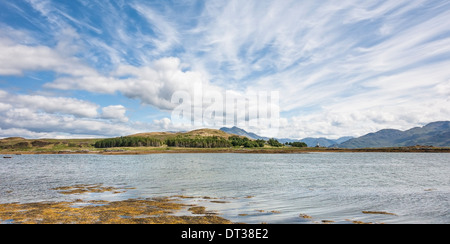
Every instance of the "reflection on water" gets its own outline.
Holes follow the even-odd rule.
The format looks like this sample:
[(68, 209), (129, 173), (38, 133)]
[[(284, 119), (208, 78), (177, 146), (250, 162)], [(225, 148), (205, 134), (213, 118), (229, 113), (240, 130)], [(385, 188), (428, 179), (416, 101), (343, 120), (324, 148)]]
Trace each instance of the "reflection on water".
[[(122, 188), (128, 188), (126, 192), (119, 194), (101, 194), (103, 200), (121, 200), (125, 198), (140, 198), (182, 195), (196, 198), (181, 198), (182, 201), (198, 204), (219, 212), (225, 217), (235, 222), (256, 223), (312, 223), (330, 219), (336, 223), (345, 223), (352, 221), (395, 223), (450, 223), (450, 162), (448, 154), (384, 153), (312, 153), (306, 154), (268, 155), (264, 154), (168, 154), (121, 156), (91, 155), (19, 155), (7, 160), (0, 157), (0, 203), (72, 200), (81, 196), (61, 195), (51, 188), (82, 184), (100, 184)], [(375, 214), (364, 214), (363, 211), (385, 211), (397, 215)], [(101, 195), (86, 194), (82, 196), (95, 199)], [(311, 216), (312, 220), (298, 217), (302, 214)]]

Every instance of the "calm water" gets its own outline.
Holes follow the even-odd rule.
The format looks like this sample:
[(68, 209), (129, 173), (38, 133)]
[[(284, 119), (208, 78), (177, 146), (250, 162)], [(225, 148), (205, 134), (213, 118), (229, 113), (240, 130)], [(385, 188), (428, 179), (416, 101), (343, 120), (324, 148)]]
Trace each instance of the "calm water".
[[(135, 187), (122, 194), (105, 194), (101, 196), (107, 200), (131, 198), (182, 195), (198, 197), (186, 200), (220, 212), (221, 216), (237, 222), (254, 223), (312, 223), (330, 219), (338, 223), (349, 223), (348, 219), (369, 222), (398, 223), (450, 223), (450, 154), (338, 153), (312, 153), (295, 155), (235, 154), (168, 154), (121, 156), (89, 155), (21, 155), (8, 159), (0, 158), (0, 203), (72, 200), (81, 196), (66, 196), (49, 189), (56, 187), (80, 184), (102, 184), (119, 188)], [(363, 214), (362, 211), (384, 211), (397, 214), (397, 216)], [(218, 199), (227, 203), (218, 203), (203, 199), (203, 195)], [(300, 218), (298, 214), (306, 214), (313, 217), (312, 221)]]

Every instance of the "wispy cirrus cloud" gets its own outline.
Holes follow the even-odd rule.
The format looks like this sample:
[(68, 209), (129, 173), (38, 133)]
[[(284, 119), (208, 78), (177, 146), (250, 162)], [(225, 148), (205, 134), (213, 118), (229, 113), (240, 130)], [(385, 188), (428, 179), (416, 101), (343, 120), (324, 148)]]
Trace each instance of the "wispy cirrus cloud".
[(131, 7), (135, 9), (147, 22), (154, 33), (154, 38), (147, 38), (152, 44), (154, 48), (154, 53), (158, 54), (170, 51), (177, 46), (181, 44), (180, 39), (180, 34), (176, 27), (170, 21), (170, 19), (153, 10), (153, 9), (143, 4), (135, 2), (131, 4)]

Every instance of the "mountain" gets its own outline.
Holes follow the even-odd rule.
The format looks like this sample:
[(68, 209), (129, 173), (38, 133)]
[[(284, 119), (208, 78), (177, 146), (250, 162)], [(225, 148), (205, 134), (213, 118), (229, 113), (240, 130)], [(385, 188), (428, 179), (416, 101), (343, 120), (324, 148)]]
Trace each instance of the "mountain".
[(336, 140), (333, 140), (337, 143), (335, 144), (340, 144), (349, 140), (353, 139), (355, 137), (349, 136), (345, 136), (347, 137), (342, 137)]
[(338, 145), (351, 139), (353, 139), (353, 137), (342, 137), (336, 140), (324, 138), (305, 138), (299, 141), (306, 143), (308, 146), (309, 147), (314, 147), (318, 145), (322, 147), (335, 147)]
[[(258, 139), (263, 140), (268, 140), (272, 138), (264, 137), (263, 137), (251, 132), (248, 132), (242, 129), (235, 126), (231, 128), (222, 127), (220, 130), (226, 133), (235, 135), (244, 136), (251, 139), (258, 140)], [(283, 144), (287, 142), (300, 142), (300, 140), (291, 139), (287, 138), (274, 138), (278, 141)]]
[(375, 133), (371, 133), (361, 137), (352, 139), (338, 145), (341, 148), (366, 148), (389, 147), (399, 147), (420, 145), (424, 145), (440, 147), (450, 146), (450, 121), (432, 122), (423, 127), (418, 127), (403, 131), (391, 129), (387, 129), (381, 130)]
[(307, 143), (308, 147), (315, 147), (319, 145), (319, 146), (324, 147), (329, 147), (329, 146), (337, 144), (335, 140), (333, 140), (325, 138), (312, 138), (308, 137), (301, 140), (301, 142)]
[(268, 140), (271, 138), (263, 137), (262, 137), (254, 133), (248, 132), (242, 129), (235, 126), (231, 128), (228, 128), (224, 127), (219, 130), (222, 131), (226, 133), (236, 135), (248, 137), (248, 138), (256, 140), (260, 139), (264, 140)]

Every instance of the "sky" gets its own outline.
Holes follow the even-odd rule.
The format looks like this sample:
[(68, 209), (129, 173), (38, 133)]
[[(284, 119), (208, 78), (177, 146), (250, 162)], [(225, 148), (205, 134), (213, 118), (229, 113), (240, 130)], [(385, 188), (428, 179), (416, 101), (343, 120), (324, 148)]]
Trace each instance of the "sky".
[[(123, 136), (141, 132), (160, 131), (182, 131), (207, 127), (216, 129), (234, 124), (211, 124), (205, 123), (183, 124), (174, 123), (173, 113), (183, 100), (174, 101), (174, 94), (182, 90), (194, 100), (200, 96), (202, 109), (229, 93), (245, 96), (256, 92), (279, 93), (276, 104), (279, 114), (276, 137), (299, 139), (307, 137), (338, 138), (344, 136), (359, 136), (387, 128), (404, 130), (436, 121), (450, 120), (450, 0), (344, 0), (340, 1), (326, 0), (125, 0), (0, 0), (0, 138), (17, 136), (29, 138), (78, 138)], [(244, 123), (238, 126), (266, 137), (264, 125)], [(251, 105), (248, 110), (244, 117), (252, 113)], [(201, 87), (200, 93), (195, 87)]]

